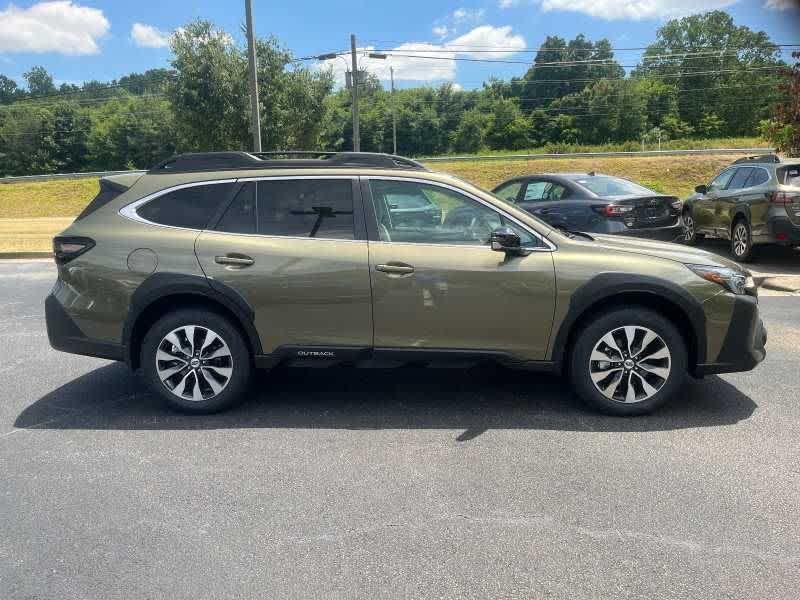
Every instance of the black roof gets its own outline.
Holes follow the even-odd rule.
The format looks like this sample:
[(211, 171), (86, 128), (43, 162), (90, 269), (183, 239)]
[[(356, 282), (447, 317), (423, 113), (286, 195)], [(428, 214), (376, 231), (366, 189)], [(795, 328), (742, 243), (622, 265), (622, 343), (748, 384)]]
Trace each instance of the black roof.
[(164, 173), (256, 169), (334, 168), (349, 167), (418, 170), (428, 170), (424, 165), (411, 159), (394, 155), (379, 153), (355, 152), (288, 151), (251, 153), (240, 151), (223, 152), (186, 153), (174, 156), (151, 168), (148, 172), (152, 174)]
[(756, 163), (764, 163), (773, 164), (781, 162), (780, 158), (774, 154), (765, 154), (763, 155), (759, 155), (744, 157), (736, 160), (731, 164)]

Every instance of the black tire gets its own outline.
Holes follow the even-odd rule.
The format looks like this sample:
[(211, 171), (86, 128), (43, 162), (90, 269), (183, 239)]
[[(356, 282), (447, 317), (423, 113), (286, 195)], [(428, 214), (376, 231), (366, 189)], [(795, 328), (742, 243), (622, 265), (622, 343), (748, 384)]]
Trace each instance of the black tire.
[[(199, 308), (173, 311), (160, 319), (148, 330), (141, 347), (140, 362), (143, 377), (151, 389), (172, 407), (187, 413), (205, 414), (217, 412), (228, 408), (239, 402), (245, 397), (253, 369), (251, 356), (240, 330), (225, 317), (215, 312)], [(188, 363), (176, 374), (174, 379), (168, 378), (169, 385), (178, 380), (186, 382), (174, 384), (175, 392), (171, 391), (159, 374), (159, 368), (168, 369), (170, 362), (156, 359), (160, 347), (174, 356), (204, 357), (186, 350), (197, 345), (202, 347), (206, 339), (213, 339), (208, 331), (220, 338), (222, 345), (215, 341), (208, 345), (204, 352), (208, 359), (193, 369), (189, 363), (181, 358), (176, 359), (175, 369), (182, 363)], [(193, 345), (184, 344), (182, 350), (168, 343), (164, 344), (166, 336), (177, 330), (181, 340), (187, 340), (186, 331), (196, 331)], [(193, 399), (184, 396), (190, 385), (190, 394), (197, 389), (202, 399)], [(185, 330), (181, 328), (197, 326), (197, 330)], [(217, 393), (211, 384), (222, 388)], [(226, 380), (225, 375), (229, 366), (230, 372)]]
[(730, 252), (735, 261), (742, 262), (748, 262), (752, 260), (753, 256), (753, 245), (750, 225), (745, 217), (738, 217), (734, 222), (731, 229), (731, 241)]
[[(670, 321), (655, 311), (642, 307), (631, 307), (624, 309), (613, 309), (594, 318), (580, 333), (572, 348), (569, 366), (569, 377), (578, 396), (586, 403), (605, 413), (624, 416), (649, 413), (670, 399), (682, 386), (686, 379), (688, 359), (686, 345), (679, 331)], [(625, 331), (619, 329), (628, 326), (635, 326), (634, 344), (629, 345), (634, 354), (641, 356), (644, 351), (653, 356), (660, 354), (664, 346), (669, 350), (668, 359), (641, 360), (637, 358), (632, 369), (625, 367), (622, 360), (617, 363), (609, 360), (608, 378), (595, 384), (592, 378), (592, 370), (598, 376), (605, 368), (604, 362), (590, 361), (596, 345), (602, 343), (602, 338), (609, 333), (625, 336)], [(656, 376), (648, 369), (665, 367), (669, 367), (666, 377)], [(647, 337), (646, 329), (660, 337), (639, 348), (636, 341), (641, 345)], [(610, 398), (599, 390), (606, 381), (610, 382), (606, 391), (613, 387)], [(624, 402), (629, 384), (633, 389), (634, 401)], [(624, 351), (626, 340), (622, 339), (617, 349)], [(656, 391), (649, 397), (645, 384)], [(618, 372), (620, 381), (614, 386)], [(618, 371), (614, 365), (620, 365)], [(616, 394), (621, 396), (614, 400)]]
[(684, 236), (683, 243), (687, 245), (693, 246), (697, 244), (700, 238), (696, 231), (696, 224), (690, 209), (686, 208), (683, 212), (682, 216), (684, 224)]

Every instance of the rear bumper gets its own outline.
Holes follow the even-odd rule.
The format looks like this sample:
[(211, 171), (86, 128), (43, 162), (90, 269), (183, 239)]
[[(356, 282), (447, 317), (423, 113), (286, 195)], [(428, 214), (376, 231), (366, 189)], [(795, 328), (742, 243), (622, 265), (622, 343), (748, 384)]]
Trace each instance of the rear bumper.
[(735, 302), (731, 321), (721, 349), (714, 363), (701, 364), (697, 366), (695, 375), (701, 376), (711, 374), (749, 371), (756, 367), (766, 356), (767, 331), (759, 315), (757, 299), (750, 296), (737, 296)]
[(685, 234), (683, 223), (680, 220), (678, 224), (666, 227), (634, 229), (627, 229), (616, 232), (613, 234), (631, 237), (642, 238), (668, 242), (678, 242), (683, 241)]
[(768, 219), (767, 226), (770, 238), (770, 243), (774, 243), (786, 245), (796, 245), (800, 244), (800, 225), (793, 224), (786, 216), (775, 216)]
[(45, 312), (47, 331), (50, 344), (54, 349), (69, 353), (113, 360), (123, 360), (125, 355), (122, 345), (95, 340), (86, 337), (75, 323), (55, 296), (51, 293), (45, 300)]

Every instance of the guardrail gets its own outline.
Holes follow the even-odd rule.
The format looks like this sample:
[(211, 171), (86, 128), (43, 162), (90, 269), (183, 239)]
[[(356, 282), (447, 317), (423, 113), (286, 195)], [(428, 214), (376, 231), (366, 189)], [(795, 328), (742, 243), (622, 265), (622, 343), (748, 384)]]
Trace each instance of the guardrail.
[[(630, 157), (698, 155), (713, 155), (764, 154), (772, 152), (772, 148), (727, 148), (688, 150), (618, 151), (602, 152), (527, 154), (455, 156), (420, 158), (416, 160), (428, 162), (474, 161), (491, 160), (528, 160), (608, 157)], [(144, 173), (144, 170), (130, 170), (128, 171), (108, 171), (52, 174), (4, 177), (0, 179), (0, 184), (43, 181), (62, 179), (97, 178), (113, 175), (129, 173)]]
[(710, 149), (675, 150), (627, 151), (592, 152), (566, 153), (490, 155), (478, 155), (419, 158), (418, 161), (429, 162), (471, 161), (480, 160), (525, 160), (604, 157), (632, 157), (698, 155), (708, 155), (767, 154), (774, 151), (769, 148), (732, 148)]

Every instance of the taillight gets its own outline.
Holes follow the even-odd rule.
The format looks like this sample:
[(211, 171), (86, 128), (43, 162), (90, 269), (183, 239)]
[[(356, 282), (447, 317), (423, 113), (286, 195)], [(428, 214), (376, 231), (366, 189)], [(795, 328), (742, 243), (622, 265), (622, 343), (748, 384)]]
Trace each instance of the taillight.
[(53, 241), (53, 252), (56, 263), (63, 264), (68, 262), (88, 251), (95, 246), (95, 242), (91, 238), (83, 237), (56, 237)]
[(622, 216), (632, 211), (635, 207), (628, 205), (621, 205), (609, 204), (604, 208), (604, 213), (607, 217)]
[(774, 204), (783, 205), (790, 205), (795, 202), (800, 201), (800, 194), (795, 193), (781, 192), (772, 192), (770, 196), (770, 202)]

